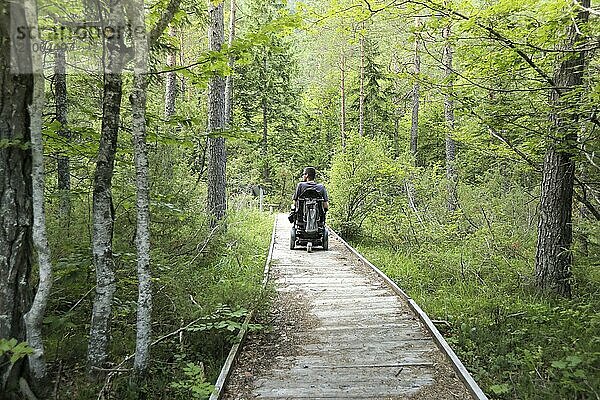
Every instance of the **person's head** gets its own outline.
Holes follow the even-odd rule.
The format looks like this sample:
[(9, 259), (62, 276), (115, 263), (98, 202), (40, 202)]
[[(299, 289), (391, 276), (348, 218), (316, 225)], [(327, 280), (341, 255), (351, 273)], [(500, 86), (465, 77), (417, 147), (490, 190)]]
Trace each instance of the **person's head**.
[(314, 167), (306, 167), (303, 172), (303, 180), (313, 181), (315, 179), (316, 175), (316, 171)]

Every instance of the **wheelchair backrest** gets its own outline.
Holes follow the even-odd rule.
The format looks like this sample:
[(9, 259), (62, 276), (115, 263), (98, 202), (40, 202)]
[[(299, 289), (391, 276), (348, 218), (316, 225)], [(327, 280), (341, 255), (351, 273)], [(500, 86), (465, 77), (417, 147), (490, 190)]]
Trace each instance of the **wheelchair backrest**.
[(302, 210), (302, 218), (305, 224), (305, 228), (304, 229), (306, 233), (314, 233), (318, 231), (318, 226), (321, 219), (322, 208), (322, 204), (324, 200), (321, 194), (316, 190), (312, 188), (307, 188), (302, 192), (298, 198), (299, 204)]

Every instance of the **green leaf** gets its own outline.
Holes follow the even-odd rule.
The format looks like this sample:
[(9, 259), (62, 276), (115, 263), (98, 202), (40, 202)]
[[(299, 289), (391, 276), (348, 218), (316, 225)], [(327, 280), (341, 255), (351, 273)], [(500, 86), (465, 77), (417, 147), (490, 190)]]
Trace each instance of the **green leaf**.
[(568, 366), (572, 368), (578, 366), (583, 360), (578, 356), (576, 355), (566, 356), (565, 360), (568, 364)]
[(497, 384), (491, 386), (490, 389), (494, 394), (505, 394), (510, 392), (510, 386), (507, 384)]
[(566, 362), (561, 360), (562, 361), (553, 361), (551, 364), (551, 366), (557, 369), (561, 370), (566, 368), (567, 367), (567, 363)]

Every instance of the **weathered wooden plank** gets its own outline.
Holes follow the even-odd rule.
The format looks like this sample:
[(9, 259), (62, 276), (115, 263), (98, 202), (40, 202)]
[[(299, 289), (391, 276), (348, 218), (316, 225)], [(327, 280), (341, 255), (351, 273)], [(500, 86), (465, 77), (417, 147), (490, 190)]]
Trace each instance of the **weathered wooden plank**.
[(395, 383), (383, 381), (376, 384), (356, 384), (351, 381), (332, 383), (313, 383), (309, 381), (299, 382), (295, 385), (291, 385), (279, 388), (273, 388), (263, 387), (259, 388), (254, 392), (261, 398), (273, 398), (286, 399), (291, 396), (299, 396), (311, 398), (321, 397), (338, 398), (369, 397), (372, 399), (379, 399), (389, 396), (405, 396), (416, 393), (422, 387), (431, 384), (433, 380), (424, 380), (409, 382), (398, 379)]
[(361, 356), (355, 353), (340, 352), (318, 352), (311, 354), (306, 354), (302, 356), (294, 358), (294, 363), (304, 369), (356, 369), (407, 367), (431, 367), (435, 364), (430, 360), (429, 352), (425, 352), (409, 354), (390, 354), (382, 352), (378, 354), (371, 354)]
[[(381, 303), (390, 303), (399, 306), (404, 304), (396, 297), (391, 297), (388, 292), (378, 290), (374, 291), (369, 291), (367, 296), (348, 296), (340, 295), (333, 297), (327, 297), (323, 298), (319, 296), (314, 300), (313, 304), (324, 305), (342, 305), (355, 304), (361, 306), (371, 304), (374, 302)], [(408, 314), (411, 314), (403, 307), (402, 309)], [(386, 296), (382, 294), (386, 292)]]
[(335, 323), (339, 320), (356, 318), (356, 319), (377, 321), (381, 321), (381, 318), (388, 319), (392, 322), (396, 320), (409, 321), (416, 321), (416, 319), (406, 316), (396, 308), (383, 305), (378, 305), (376, 304), (367, 310), (362, 309), (359, 307), (344, 307), (336, 308), (332, 306), (325, 307), (313, 307), (313, 314), (318, 317), (324, 319), (322, 323)]
[(358, 285), (369, 286), (369, 280), (364, 278), (350, 277), (304, 277), (283, 276), (285, 277), (280, 277), (276, 280), (279, 284), (283, 284), (310, 285), (308, 286), (317, 285), (325, 286), (336, 285), (353, 286)]
[[(381, 341), (376, 342), (359, 340), (353, 342), (349, 341), (344, 343), (344, 351), (355, 351), (363, 352), (363, 354), (374, 353), (380, 350), (383, 345), (388, 352), (422, 351), (435, 351), (438, 347), (427, 338), (424, 339)], [(336, 343), (326, 342), (316, 343), (302, 344), (300, 347), (308, 354), (313, 351), (319, 350), (326, 351), (340, 351), (340, 350)]]
[[(332, 326), (319, 326), (313, 329), (314, 333), (324, 334), (328, 334), (331, 332), (337, 332), (341, 331), (350, 332), (356, 332), (361, 335), (365, 331), (371, 330), (380, 333), (383, 337), (389, 330), (403, 330), (408, 336), (415, 335), (423, 335), (423, 332), (415, 330), (419, 328), (419, 324), (407, 323), (400, 321), (396, 322), (390, 322), (378, 324), (373, 322), (369, 324), (348, 324)], [(413, 328), (413, 331), (409, 331), (407, 328)]]

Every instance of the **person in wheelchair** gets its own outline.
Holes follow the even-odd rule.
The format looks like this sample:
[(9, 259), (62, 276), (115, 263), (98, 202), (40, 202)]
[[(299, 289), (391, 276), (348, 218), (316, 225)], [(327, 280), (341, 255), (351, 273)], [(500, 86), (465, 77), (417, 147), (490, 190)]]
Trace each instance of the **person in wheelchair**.
[(321, 245), (326, 251), (328, 247), (328, 235), (325, 225), (326, 214), (329, 208), (329, 200), (327, 191), (324, 185), (315, 182), (316, 174), (315, 168), (311, 167), (306, 167), (303, 172), (302, 181), (297, 186), (293, 198), (292, 210), (289, 217), (290, 222), (293, 223), (290, 242), (290, 248), (294, 249), (296, 245), (306, 245), (308, 252), (312, 251), (313, 245)]

